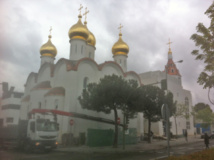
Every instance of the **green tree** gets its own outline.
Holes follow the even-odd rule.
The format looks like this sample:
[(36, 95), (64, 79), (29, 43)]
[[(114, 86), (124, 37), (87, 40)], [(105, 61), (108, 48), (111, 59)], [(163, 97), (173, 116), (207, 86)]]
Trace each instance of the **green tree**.
[(118, 126), (117, 122), (118, 114), (118, 110), (122, 110), (124, 114), (125, 114), (129, 115), (129, 119), (133, 117), (135, 113), (133, 105), (134, 105), (137, 97), (132, 95), (136, 89), (137, 89), (138, 85), (137, 81), (133, 80), (129, 80), (127, 81), (120, 76), (112, 75), (110, 76), (106, 76), (103, 78), (97, 83), (92, 83), (88, 84), (87, 88), (83, 90), (82, 94), (79, 98), (79, 101), (82, 107), (82, 108), (92, 110), (99, 112), (103, 112), (107, 114), (110, 114), (112, 110), (114, 112), (115, 128), (115, 133), (113, 146), (117, 148), (118, 136)]
[(181, 117), (187, 119), (189, 117), (189, 113), (188, 115), (187, 112), (188, 110), (186, 105), (181, 104), (177, 104), (177, 102), (176, 100), (173, 104), (173, 111), (172, 115), (175, 121), (176, 133), (176, 138), (177, 136), (177, 118)]
[(151, 143), (151, 138), (149, 133), (151, 132), (151, 123), (159, 121), (161, 118), (161, 107), (164, 103), (165, 99), (164, 92), (165, 91), (155, 86), (149, 86), (151, 85), (146, 86), (146, 85), (141, 87), (138, 90), (140, 97), (140, 99), (135, 102), (139, 104), (137, 105), (133, 105), (138, 107), (136, 110), (139, 112), (143, 112), (144, 114), (144, 119), (145, 117), (148, 121), (148, 143)]
[[(205, 64), (205, 66), (204, 70), (200, 74), (197, 82), (205, 88), (208, 88), (208, 95), (209, 95), (210, 91), (210, 89), (214, 87), (214, 42), (214, 1), (211, 6), (207, 9), (205, 13), (211, 20), (210, 26), (208, 28), (201, 23), (198, 24), (196, 28), (196, 29), (198, 33), (193, 34), (191, 37), (191, 38), (195, 43), (196, 46), (200, 48), (201, 51), (197, 50), (193, 50), (192, 53), (192, 55), (196, 56), (196, 60), (203, 60)], [(209, 96), (208, 97), (211, 103), (214, 104), (214, 103)]]
[(212, 123), (214, 119), (214, 114), (210, 108), (205, 108), (201, 110), (199, 110), (196, 114), (196, 118), (202, 120), (203, 122), (202, 126), (205, 127), (209, 127)]
[(210, 108), (211, 107), (207, 104), (203, 103), (197, 103), (194, 107), (194, 111), (197, 112), (201, 110), (206, 108)]

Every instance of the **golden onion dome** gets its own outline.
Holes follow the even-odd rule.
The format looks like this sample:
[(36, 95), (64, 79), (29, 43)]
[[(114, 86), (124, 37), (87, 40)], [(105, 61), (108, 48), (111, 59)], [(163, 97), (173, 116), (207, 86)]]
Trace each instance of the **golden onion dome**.
[[(94, 48), (96, 44), (96, 40), (95, 37), (93, 33), (88, 30), (88, 31), (89, 31), (89, 35), (87, 41), (88, 44), (94, 46)], [(84, 24), (86, 27), (88, 29), (87, 26), (87, 21), (85, 21)]]
[(42, 45), (40, 49), (40, 52), (41, 56), (46, 56), (55, 57), (57, 53), (57, 51), (56, 47), (52, 44), (51, 40), (52, 36), (50, 35), (47, 37), (49, 38), (48, 42)]
[(89, 31), (89, 36), (87, 40), (87, 43), (95, 47), (96, 43), (96, 41), (95, 37), (92, 32)]
[(87, 40), (89, 36), (89, 32), (86, 26), (82, 24), (81, 18), (83, 17), (80, 15), (78, 17), (79, 19), (77, 23), (70, 28), (68, 34), (70, 39), (80, 39)]
[(119, 33), (119, 37), (118, 41), (114, 44), (112, 48), (112, 52), (114, 56), (117, 55), (123, 55), (127, 56), (128, 52), (129, 52), (129, 48), (127, 44), (122, 40), (122, 33)]

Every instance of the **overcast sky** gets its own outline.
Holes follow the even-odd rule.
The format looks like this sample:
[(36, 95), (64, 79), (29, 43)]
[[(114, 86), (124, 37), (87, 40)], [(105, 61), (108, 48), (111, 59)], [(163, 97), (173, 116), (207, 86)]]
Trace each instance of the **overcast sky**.
[(61, 58), (69, 58), (69, 41), (68, 32), (71, 26), (77, 22), (78, 10), (81, 3), (84, 7), (83, 14), (86, 6), (89, 10), (89, 14), (87, 15), (88, 29), (95, 35), (97, 43), (96, 44), (95, 61), (99, 64), (105, 61), (113, 60), (111, 50), (113, 45), (118, 39), (118, 28), (120, 23), (124, 26), (122, 29), (123, 39), (129, 46), (130, 50), (128, 56), (128, 70), (132, 70), (138, 73), (159, 70), (164, 70), (164, 66), (167, 62), (168, 47), (166, 44), (170, 38), (172, 42), (171, 47), (174, 61), (182, 60), (185, 61), (177, 66), (182, 76), (183, 87), (192, 92), (193, 101), (193, 105), (199, 102), (209, 103), (207, 96), (207, 91), (197, 84), (197, 79), (204, 66), (203, 62), (195, 60), (195, 57), (191, 55), (191, 51), (196, 48), (194, 43), (190, 38), (191, 34), (196, 33), (196, 26), (201, 21), (205, 26), (209, 26), (210, 20), (204, 13), (211, 4), (213, 0), (0, 0), (0, 83), (6, 81), (15, 86), (17, 91), (23, 91), (25, 82), (30, 72), (38, 72), (40, 65), (40, 55), (39, 50), (42, 44), (47, 43), (50, 26), (52, 26), (52, 41), (58, 51), (55, 62)]

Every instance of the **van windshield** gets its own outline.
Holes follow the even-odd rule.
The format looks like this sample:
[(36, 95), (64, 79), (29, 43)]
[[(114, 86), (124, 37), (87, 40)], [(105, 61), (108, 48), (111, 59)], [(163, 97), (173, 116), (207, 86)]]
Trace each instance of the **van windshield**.
[(57, 123), (53, 122), (49, 121), (51, 120), (43, 119), (38, 119), (36, 125), (37, 131), (57, 131), (58, 130), (57, 127)]

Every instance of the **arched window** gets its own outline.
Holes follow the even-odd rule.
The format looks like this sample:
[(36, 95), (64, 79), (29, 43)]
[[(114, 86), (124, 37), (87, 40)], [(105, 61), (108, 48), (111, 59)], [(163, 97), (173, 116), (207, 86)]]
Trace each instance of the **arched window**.
[(185, 98), (185, 105), (188, 106), (189, 106), (189, 100), (186, 96)]
[(83, 44), (81, 47), (81, 54), (83, 54)]
[(77, 53), (77, 43), (75, 46), (75, 53)]
[(41, 109), (41, 102), (38, 103), (38, 108)]
[[(185, 102), (186, 110), (186, 115), (189, 115), (189, 100), (186, 96), (185, 98)], [(189, 120), (189, 117), (188, 118)]]
[(92, 58), (92, 54), (93, 53), (89, 52), (89, 58)]
[(54, 103), (56, 111), (58, 108), (58, 104), (59, 106), (58, 102), (58, 98), (57, 100), (56, 98)]
[(173, 68), (172, 71), (171, 69), (172, 73), (174, 72)]
[(87, 87), (88, 83), (88, 77), (85, 77), (83, 81), (83, 88), (85, 89)]

